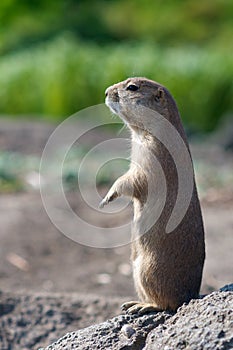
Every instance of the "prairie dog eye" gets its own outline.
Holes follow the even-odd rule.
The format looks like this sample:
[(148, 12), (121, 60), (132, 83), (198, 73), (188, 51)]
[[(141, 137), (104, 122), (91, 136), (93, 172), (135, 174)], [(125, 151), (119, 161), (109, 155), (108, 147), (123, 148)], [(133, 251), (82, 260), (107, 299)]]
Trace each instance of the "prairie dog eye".
[(125, 89), (128, 90), (132, 91), (136, 91), (140, 88), (139, 87), (133, 84), (131, 84)]

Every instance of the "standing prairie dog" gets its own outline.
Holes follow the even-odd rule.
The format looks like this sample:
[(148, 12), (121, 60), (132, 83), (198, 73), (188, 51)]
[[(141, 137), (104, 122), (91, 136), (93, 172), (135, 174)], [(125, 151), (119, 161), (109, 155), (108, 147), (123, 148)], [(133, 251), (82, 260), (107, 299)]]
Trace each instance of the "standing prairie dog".
[[(154, 135), (149, 126), (150, 120), (146, 122), (146, 110), (150, 110), (149, 117), (153, 121), (153, 113), (159, 115), (177, 131), (189, 155), (189, 147), (176, 104), (167, 89), (158, 83), (144, 78), (131, 78), (109, 87), (106, 91), (106, 104), (112, 112), (118, 115), (130, 129), (132, 137), (131, 164), (127, 173), (118, 178), (102, 201), (100, 205), (102, 207), (122, 195), (131, 197), (133, 201), (134, 213), (132, 228), (132, 261), (134, 282), (140, 301), (131, 301), (123, 304), (122, 309), (130, 313), (143, 313), (155, 310), (176, 310), (179, 306), (193, 298), (197, 298), (199, 293), (205, 256), (204, 232), (201, 211), (195, 183), (192, 161), (190, 167), (190, 177), (193, 184), (187, 208), (181, 220), (171, 233), (167, 233), (166, 227), (177, 199), (178, 187), (177, 165), (165, 145)], [(147, 201), (148, 194), (152, 199), (161, 196), (158, 183), (159, 175), (159, 163), (163, 171), (166, 181), (166, 200), (160, 213), (154, 223), (153, 218), (157, 216), (156, 206)], [(161, 122), (155, 123), (155, 130), (161, 128)], [(152, 224), (145, 228), (148, 222)], [(166, 129), (161, 132), (166, 134)]]

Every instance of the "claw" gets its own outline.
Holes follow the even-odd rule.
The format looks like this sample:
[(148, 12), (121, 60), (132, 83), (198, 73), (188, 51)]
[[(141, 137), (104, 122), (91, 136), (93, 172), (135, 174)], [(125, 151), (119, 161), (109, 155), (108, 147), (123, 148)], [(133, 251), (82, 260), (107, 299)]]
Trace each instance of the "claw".
[(135, 301), (131, 301), (123, 304), (121, 307), (122, 310), (127, 312), (129, 314), (136, 314), (142, 315), (151, 312), (157, 312), (162, 310), (155, 304), (145, 303), (143, 303)]
[(99, 208), (102, 209), (107, 203), (104, 198), (99, 204)]
[(100, 202), (99, 207), (99, 208), (103, 208), (105, 205), (109, 204), (109, 202), (113, 201), (116, 197), (117, 199), (117, 192), (115, 192), (110, 195), (105, 196), (103, 200)]
[(134, 305), (140, 303), (137, 301), (131, 301), (127, 302), (121, 305), (121, 309), (122, 311), (126, 311), (131, 307)]

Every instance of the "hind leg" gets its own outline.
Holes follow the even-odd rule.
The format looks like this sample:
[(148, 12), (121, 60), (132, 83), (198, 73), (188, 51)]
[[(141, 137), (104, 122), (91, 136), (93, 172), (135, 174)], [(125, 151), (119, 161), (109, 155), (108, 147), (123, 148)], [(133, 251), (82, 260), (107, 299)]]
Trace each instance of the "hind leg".
[(130, 314), (134, 314), (137, 313), (140, 315), (145, 314), (150, 312), (154, 312), (161, 311), (161, 310), (155, 302), (149, 302), (148, 298), (142, 285), (140, 279), (136, 279), (135, 281), (135, 285), (139, 298), (143, 301), (130, 301), (125, 303), (121, 306), (121, 310), (126, 312)]

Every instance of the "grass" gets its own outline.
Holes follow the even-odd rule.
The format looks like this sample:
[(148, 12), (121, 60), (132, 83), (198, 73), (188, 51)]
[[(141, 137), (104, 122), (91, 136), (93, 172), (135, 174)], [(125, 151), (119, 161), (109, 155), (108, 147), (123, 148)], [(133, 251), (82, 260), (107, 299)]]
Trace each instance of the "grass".
[(158, 81), (167, 86), (176, 99), (183, 119), (187, 127), (195, 130), (204, 132), (213, 130), (225, 115), (231, 113), (233, 109), (233, 62), (230, 55), (210, 49), (186, 48), (160, 48), (150, 43), (121, 43), (117, 45), (106, 45), (101, 47), (95, 44), (78, 41), (69, 35), (63, 35), (54, 40), (30, 49), (6, 55), (0, 59), (0, 113), (15, 115), (18, 119), (20, 114), (35, 116), (42, 115), (44, 119), (59, 121), (83, 108), (103, 102), (106, 87), (130, 76), (145, 76)]

